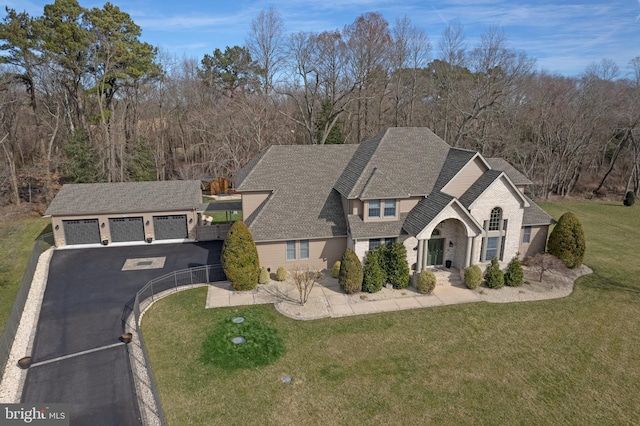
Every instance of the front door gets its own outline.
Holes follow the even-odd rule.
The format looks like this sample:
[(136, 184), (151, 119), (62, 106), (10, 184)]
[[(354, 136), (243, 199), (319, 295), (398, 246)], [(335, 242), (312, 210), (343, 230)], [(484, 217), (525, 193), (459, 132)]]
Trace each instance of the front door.
[(444, 242), (444, 238), (438, 238), (434, 239), (428, 239), (427, 256), (427, 265), (442, 265), (443, 263)]

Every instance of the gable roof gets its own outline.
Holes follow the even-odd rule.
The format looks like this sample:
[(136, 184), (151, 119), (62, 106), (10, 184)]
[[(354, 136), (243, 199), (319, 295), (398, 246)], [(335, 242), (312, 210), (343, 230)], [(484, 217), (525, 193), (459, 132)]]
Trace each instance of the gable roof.
[(404, 224), (404, 229), (412, 235), (416, 235), (422, 231), (438, 214), (454, 200), (454, 197), (441, 192), (433, 192), (419, 202), (409, 213)]
[(55, 197), (46, 211), (45, 216), (128, 213), (162, 211), (191, 210), (197, 210), (201, 207), (202, 193), (200, 188), (201, 182), (194, 180), (188, 181), (163, 181), (141, 182), (100, 183), (86, 184), (65, 184)]
[(501, 178), (505, 179), (507, 183), (514, 191), (521, 200), (524, 207), (528, 207), (528, 202), (526, 198), (517, 188), (509, 178), (503, 171), (495, 170), (488, 170), (482, 175), (461, 195), (459, 199), (461, 203), (465, 208), (469, 209), (472, 204), (482, 195), (491, 184)]
[(492, 169), (504, 171), (505, 173), (514, 184), (518, 186), (532, 185), (533, 184), (528, 178), (509, 163), (505, 160), (501, 158), (486, 158), (487, 163), (488, 162)]
[(349, 199), (361, 198), (375, 169), (379, 170), (386, 178), (385, 186), (393, 185), (396, 194), (401, 194), (405, 197), (431, 194), (451, 147), (427, 128), (402, 127), (404, 128), (391, 128), (369, 140), (361, 143), (337, 181), (335, 188), (339, 193)]
[(357, 145), (290, 145), (286, 146), (272, 146), (263, 152), (259, 159), (242, 169), (241, 178), (236, 180), (238, 191), (273, 191), (268, 197), (245, 222), (249, 228), (255, 241), (270, 241), (323, 238), (347, 235), (347, 226), (340, 195), (333, 188), (340, 174), (358, 147)]
[(457, 175), (462, 168), (478, 154), (477, 152), (458, 148), (451, 148), (448, 153), (446, 159), (435, 185), (434, 190), (439, 191)]
[(408, 194), (402, 192), (402, 190), (394, 180), (387, 176), (376, 167), (375, 166), (361, 193), (359, 198), (362, 200), (389, 198), (407, 198)]

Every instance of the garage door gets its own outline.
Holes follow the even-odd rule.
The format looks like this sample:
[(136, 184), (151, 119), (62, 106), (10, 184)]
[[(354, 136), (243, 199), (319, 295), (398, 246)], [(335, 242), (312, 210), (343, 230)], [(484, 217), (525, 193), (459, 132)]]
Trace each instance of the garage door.
[(129, 217), (127, 218), (109, 218), (109, 223), (112, 242), (141, 241), (145, 240), (144, 239), (143, 217)]
[(166, 216), (153, 216), (155, 240), (176, 239), (184, 239), (188, 237), (186, 215), (170, 215)]
[(98, 219), (83, 219), (79, 220), (63, 220), (63, 225), (66, 244), (69, 245), (85, 244), (100, 243), (100, 234), (99, 230)]

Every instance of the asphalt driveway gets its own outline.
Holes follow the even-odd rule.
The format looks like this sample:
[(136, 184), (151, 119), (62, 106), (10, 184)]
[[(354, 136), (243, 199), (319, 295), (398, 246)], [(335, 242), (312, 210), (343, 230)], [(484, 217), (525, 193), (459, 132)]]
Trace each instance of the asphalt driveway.
[[(222, 241), (203, 243), (167, 244), (121, 247), (56, 250), (51, 259), (48, 280), (38, 324), (32, 355), (35, 364), (28, 370), (22, 402), (59, 403), (70, 403), (71, 424), (112, 425), (132, 425), (141, 424), (126, 347), (117, 341), (123, 330), (121, 315), (125, 306), (140, 288), (151, 279), (176, 270), (208, 264), (219, 264)], [(126, 259), (165, 257), (164, 267), (158, 269), (121, 271)]]

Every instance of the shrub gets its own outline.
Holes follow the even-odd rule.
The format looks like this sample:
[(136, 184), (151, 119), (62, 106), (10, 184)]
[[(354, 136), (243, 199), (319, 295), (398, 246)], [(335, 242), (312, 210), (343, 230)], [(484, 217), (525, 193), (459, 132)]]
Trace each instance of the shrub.
[(568, 267), (573, 269), (581, 265), (584, 257), (586, 245), (583, 229), (577, 217), (572, 212), (566, 212), (560, 218), (550, 235), (547, 247), (549, 252), (563, 262)]
[(483, 277), (481, 268), (477, 265), (471, 265), (465, 269), (464, 278), (464, 282), (466, 286), (470, 289), (476, 289), (482, 282)]
[(234, 290), (239, 291), (253, 290), (256, 286), (259, 278), (260, 271), (258, 254), (254, 240), (247, 226), (241, 221), (236, 221), (231, 227), (224, 242), (221, 255), (221, 264), (224, 271)]
[(331, 274), (332, 278), (338, 279), (337, 278), (339, 277), (341, 261), (336, 261), (333, 266), (332, 269)]
[(504, 275), (504, 281), (505, 285), (512, 287), (516, 287), (522, 285), (524, 281), (524, 276), (522, 267), (519, 258), (516, 256), (512, 258), (507, 267), (507, 269)]
[(497, 259), (493, 257), (489, 266), (485, 272), (484, 276), (487, 287), (495, 289), (502, 288), (504, 285), (504, 275), (499, 266)]
[(383, 252), (386, 256), (386, 260), (385, 264), (386, 268), (386, 274), (387, 282), (391, 284), (396, 289), (402, 289), (408, 287), (410, 283), (410, 272), (407, 260), (406, 249), (404, 245), (400, 243), (393, 243), (389, 249)]
[(285, 268), (283, 267), (279, 267), (276, 272), (276, 280), (281, 282), (286, 280), (287, 276), (287, 272)]
[(635, 193), (632, 191), (628, 191), (627, 193), (626, 191), (625, 197), (623, 203), (626, 206), (633, 206), (635, 202), (636, 196), (635, 198)]
[(436, 276), (432, 271), (424, 270), (419, 273), (417, 280), (417, 289), (419, 293), (424, 294), (431, 294), (435, 288), (436, 284)]
[(363, 276), (363, 282), (362, 289), (367, 292), (372, 293), (379, 292), (385, 283), (385, 274), (380, 264), (380, 254), (377, 250), (368, 251), (365, 261)]
[(266, 267), (262, 267), (260, 270), (260, 272), (258, 282), (260, 284), (265, 284), (269, 282), (270, 280), (270, 276), (269, 272)]
[(344, 252), (341, 262), (339, 277), (339, 286), (348, 294), (352, 294), (362, 290), (363, 275), (363, 271), (361, 263), (354, 251), (348, 248)]

